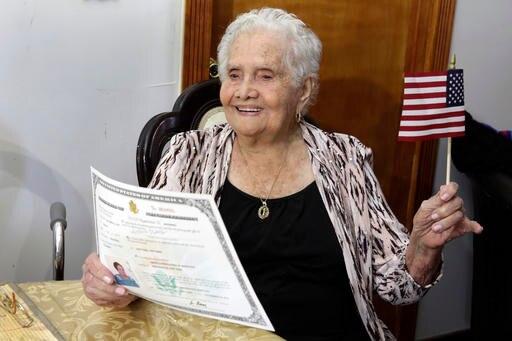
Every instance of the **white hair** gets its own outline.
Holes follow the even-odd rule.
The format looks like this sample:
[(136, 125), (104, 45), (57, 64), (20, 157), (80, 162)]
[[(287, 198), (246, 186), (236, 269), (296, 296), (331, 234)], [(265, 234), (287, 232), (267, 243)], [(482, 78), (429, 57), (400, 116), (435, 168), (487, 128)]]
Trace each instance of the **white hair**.
[(239, 15), (227, 28), (218, 46), (217, 50), (218, 68), (221, 81), (224, 81), (227, 77), (227, 72), (229, 52), (232, 44), (241, 33), (266, 30), (283, 33), (286, 38), (285, 55), (283, 59), (283, 65), (288, 70), (292, 77), (294, 86), (299, 88), (308, 77), (312, 77), (313, 85), (310, 97), (301, 112), (305, 114), (310, 106), (316, 99), (318, 93), (319, 83), (319, 69), (322, 50), (322, 43), (314, 32), (301, 20), (296, 15), (277, 8), (260, 8)]

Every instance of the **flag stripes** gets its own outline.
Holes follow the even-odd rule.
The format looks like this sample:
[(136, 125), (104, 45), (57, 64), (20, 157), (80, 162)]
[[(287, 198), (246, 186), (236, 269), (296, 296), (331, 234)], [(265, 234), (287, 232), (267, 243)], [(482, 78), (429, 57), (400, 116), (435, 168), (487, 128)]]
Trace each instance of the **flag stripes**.
[(462, 70), (450, 70), (446, 72), (439, 72), (408, 74), (404, 77), (404, 90), (402, 114), (398, 137), (398, 141), (411, 141), (445, 137), (463, 136), (465, 127), (464, 114), (463, 80)]

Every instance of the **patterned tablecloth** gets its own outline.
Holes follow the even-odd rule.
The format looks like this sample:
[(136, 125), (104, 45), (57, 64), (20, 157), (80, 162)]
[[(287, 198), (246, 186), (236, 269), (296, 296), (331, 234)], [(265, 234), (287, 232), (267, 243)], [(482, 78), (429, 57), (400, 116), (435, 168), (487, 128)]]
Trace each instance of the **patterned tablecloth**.
[(169, 340), (234, 340), (241, 341), (248, 340), (267, 341), (283, 339), (270, 332), (261, 329), (248, 327), (226, 322), (193, 315), (171, 309), (142, 299), (134, 302), (125, 308), (108, 308), (98, 307), (84, 295), (80, 281), (51, 281), (49, 282), (35, 282), (18, 284), (18, 286), (37, 308), (33, 309), (49, 321), (61, 335), (64, 340)]

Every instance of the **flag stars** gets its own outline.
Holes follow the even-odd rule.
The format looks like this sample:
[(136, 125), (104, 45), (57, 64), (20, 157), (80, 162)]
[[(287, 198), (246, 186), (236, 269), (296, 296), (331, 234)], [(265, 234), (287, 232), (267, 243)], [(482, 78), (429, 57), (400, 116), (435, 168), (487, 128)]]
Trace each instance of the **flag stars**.
[(460, 106), (464, 104), (464, 92), (463, 73), (463, 69), (457, 69), (455, 70), (448, 70), (447, 75), (448, 79), (447, 90), (447, 107), (454, 106)]

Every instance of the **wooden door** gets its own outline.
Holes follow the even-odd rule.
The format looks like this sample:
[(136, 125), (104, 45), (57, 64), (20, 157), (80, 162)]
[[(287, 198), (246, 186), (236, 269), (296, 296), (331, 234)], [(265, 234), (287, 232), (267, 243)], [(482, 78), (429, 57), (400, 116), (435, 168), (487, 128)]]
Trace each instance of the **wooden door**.
[[(388, 202), (399, 219), (407, 226), (411, 226), (414, 213), (422, 201), (431, 195), (437, 142), (396, 142), (400, 118), (404, 71), (438, 71), (447, 69), (455, 0), (318, 0), (314, 1), (306, 0), (188, 0), (187, 5), (186, 32), (183, 86), (208, 78), (208, 59), (216, 56), (216, 47), (228, 23), (238, 14), (253, 8), (264, 7), (280, 7), (296, 14), (318, 34), (324, 46), (320, 75), (320, 91), (317, 103), (310, 109), (310, 114), (324, 130), (343, 132), (357, 136), (374, 151), (374, 168)], [(413, 340), (416, 320), (416, 305), (401, 307), (392, 306), (376, 299), (378, 313), (400, 340)]]

